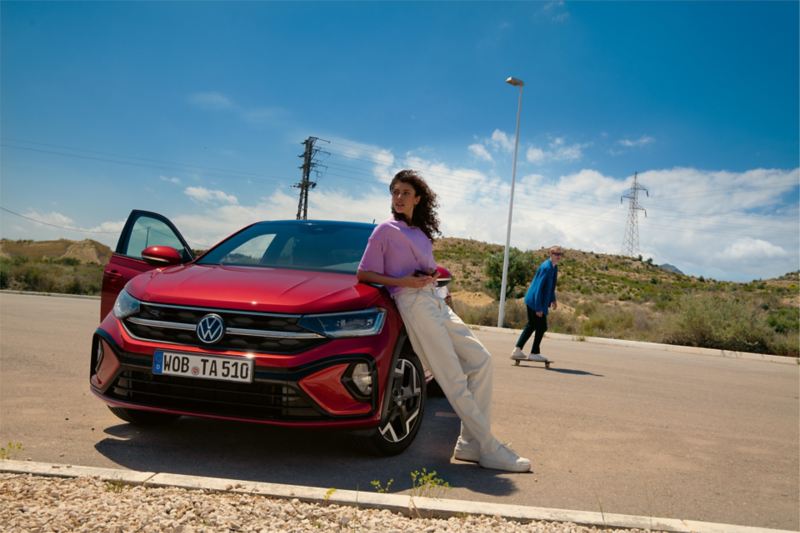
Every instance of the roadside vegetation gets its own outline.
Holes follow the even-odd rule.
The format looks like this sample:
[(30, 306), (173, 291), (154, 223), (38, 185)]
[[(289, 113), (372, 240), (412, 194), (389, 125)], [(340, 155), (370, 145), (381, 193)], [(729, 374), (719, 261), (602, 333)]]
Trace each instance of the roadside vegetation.
[[(800, 356), (800, 272), (792, 272), (778, 278), (744, 283), (725, 282), (686, 275), (661, 268), (651, 260), (567, 249), (559, 267), (558, 308), (549, 315), (549, 331), (583, 337), (594, 336), (793, 356)], [(110, 248), (94, 241), (18, 241), (0, 240), (0, 289), (95, 295), (100, 293), (103, 266), (111, 255)], [(467, 239), (444, 238), (436, 241), (434, 251), (437, 261), (452, 272), (454, 279), (450, 286), (456, 311), (467, 323), (496, 326), (503, 255), (503, 247)], [(506, 327), (521, 328), (527, 319), (522, 299), (536, 268), (546, 257), (546, 250), (523, 251), (512, 248), (510, 254), (505, 323)]]
[[(725, 282), (686, 275), (659, 267), (651, 260), (567, 249), (559, 267), (558, 309), (549, 314), (549, 331), (582, 337), (593, 336), (792, 356), (800, 356), (800, 272), (789, 273), (776, 279), (754, 281), (747, 283)], [(496, 325), (503, 256), (503, 246), (463, 239), (444, 238), (436, 242), (434, 251), (438, 261), (452, 271), (454, 279), (451, 288), (456, 312), (469, 324)], [(523, 251), (511, 248), (509, 255), (509, 268), (505, 322), (506, 327), (522, 328), (526, 321), (526, 309), (522, 299), (536, 268), (547, 256), (546, 250)]]

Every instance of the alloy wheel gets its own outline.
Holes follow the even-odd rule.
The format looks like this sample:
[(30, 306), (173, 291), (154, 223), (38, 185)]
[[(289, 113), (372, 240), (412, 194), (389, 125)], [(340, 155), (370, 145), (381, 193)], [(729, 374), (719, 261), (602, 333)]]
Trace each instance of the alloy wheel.
[(384, 422), (379, 428), (380, 433), (385, 440), (394, 443), (401, 442), (414, 432), (416, 425), (420, 423), (420, 417), (423, 399), (422, 378), (417, 366), (408, 359), (400, 357), (394, 369), (392, 377), (388, 410)]

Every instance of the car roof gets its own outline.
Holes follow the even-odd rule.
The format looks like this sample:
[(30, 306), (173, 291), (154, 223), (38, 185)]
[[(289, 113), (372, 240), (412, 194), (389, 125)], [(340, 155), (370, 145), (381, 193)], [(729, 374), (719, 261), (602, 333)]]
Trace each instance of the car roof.
[(377, 225), (373, 223), (369, 223), (348, 221), (324, 220), (266, 220), (258, 222), (254, 224), (267, 224), (290, 225), (303, 225), (326, 226), (337, 226), (341, 227), (344, 226), (353, 227), (372, 228)]

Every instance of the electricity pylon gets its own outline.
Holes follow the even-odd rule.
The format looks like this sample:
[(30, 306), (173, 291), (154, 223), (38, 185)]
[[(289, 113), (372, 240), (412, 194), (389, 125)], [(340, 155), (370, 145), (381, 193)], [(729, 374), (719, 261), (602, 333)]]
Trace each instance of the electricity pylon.
[(303, 165), (299, 167), (303, 170), (301, 182), (292, 186), (300, 189), (300, 194), (296, 219), (299, 220), (306, 220), (308, 207), (308, 191), (316, 186), (316, 182), (310, 180), (310, 174), (313, 169), (318, 176), (320, 172), (314, 169), (319, 166), (323, 166), (314, 160), (315, 156), (319, 153), (329, 154), (314, 147), (316, 141), (321, 140), (325, 142), (330, 142), (316, 137), (309, 137), (301, 144), (305, 145), (305, 152), (298, 157), (303, 158)]
[(639, 191), (644, 191), (649, 198), (649, 191), (638, 182), (638, 172), (635, 172), (634, 177), (633, 186), (622, 195), (620, 199), (621, 204), (624, 199), (629, 199), (629, 208), (622, 249), (622, 255), (633, 257), (637, 256), (639, 251), (638, 212), (643, 210), (646, 218), (647, 214), (646, 210), (639, 205)]

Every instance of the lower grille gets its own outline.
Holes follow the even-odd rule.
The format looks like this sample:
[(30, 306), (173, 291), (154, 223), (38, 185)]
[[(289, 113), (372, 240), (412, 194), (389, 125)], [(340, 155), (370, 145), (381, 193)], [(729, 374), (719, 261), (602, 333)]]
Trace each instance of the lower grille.
[(149, 370), (125, 367), (107, 392), (110, 397), (138, 405), (194, 412), (204, 414), (265, 420), (310, 420), (327, 418), (295, 383), (255, 381), (249, 384), (213, 381), (171, 376), (153, 375)]

